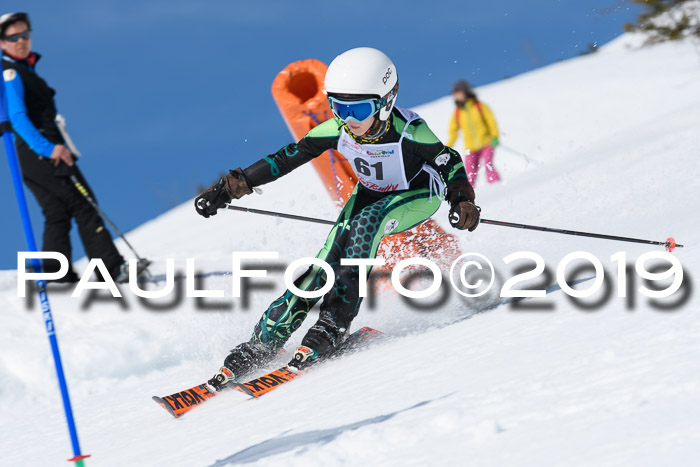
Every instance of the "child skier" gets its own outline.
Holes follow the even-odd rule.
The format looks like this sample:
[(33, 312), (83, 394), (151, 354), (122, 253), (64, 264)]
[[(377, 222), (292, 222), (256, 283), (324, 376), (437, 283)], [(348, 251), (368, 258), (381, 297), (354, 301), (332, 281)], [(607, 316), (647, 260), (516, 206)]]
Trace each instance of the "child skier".
[[(336, 277), (333, 287), (323, 298), (318, 321), (307, 332), (289, 365), (294, 370), (305, 368), (338, 347), (343, 341), (360, 306), (358, 267), (340, 266), (340, 258), (374, 258), (383, 237), (404, 231), (424, 222), (439, 209), (441, 198), (450, 202), (449, 221), (453, 227), (473, 231), (479, 223), (479, 208), (474, 204), (475, 194), (468, 180), (459, 153), (441, 143), (419, 116), (409, 110), (395, 107), (398, 85), (397, 71), (391, 60), (379, 50), (364, 47), (350, 50), (336, 57), (329, 66), (325, 79), (325, 89), (334, 117), (314, 128), (296, 144), (290, 144), (245, 169), (236, 168), (194, 200), (197, 213), (207, 218), (226, 206), (231, 201), (253, 192), (253, 188), (274, 181), (330, 149), (338, 150), (347, 158), (359, 181), (317, 256), (333, 267)], [(320, 298), (301, 298), (287, 291), (269, 306), (256, 326), (251, 339), (233, 349), (220, 370), (208, 383), (215, 390), (274, 358)], [(310, 266), (294, 283), (303, 291), (316, 291), (325, 284), (326, 276), (320, 267)]]

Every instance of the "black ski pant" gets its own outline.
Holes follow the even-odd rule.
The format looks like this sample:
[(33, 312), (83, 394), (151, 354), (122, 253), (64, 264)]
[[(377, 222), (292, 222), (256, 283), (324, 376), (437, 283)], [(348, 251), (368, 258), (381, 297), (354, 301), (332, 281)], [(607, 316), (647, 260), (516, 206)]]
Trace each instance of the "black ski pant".
[[(72, 251), (69, 232), (74, 218), (86, 253), (89, 258), (101, 258), (113, 278), (118, 274), (120, 266), (124, 260), (115, 246), (110, 234), (98, 213), (74, 185), (70, 177), (74, 174), (93, 199), (97, 200), (77, 166), (69, 167), (62, 162), (55, 168), (52, 160), (41, 157), (26, 147), (17, 149), (25, 185), (31, 190), (41, 207), (44, 217), (43, 250), (62, 253), (71, 262)], [(58, 271), (59, 263), (54, 260), (46, 260), (43, 269), (48, 272)], [(69, 275), (75, 276), (71, 266)]]

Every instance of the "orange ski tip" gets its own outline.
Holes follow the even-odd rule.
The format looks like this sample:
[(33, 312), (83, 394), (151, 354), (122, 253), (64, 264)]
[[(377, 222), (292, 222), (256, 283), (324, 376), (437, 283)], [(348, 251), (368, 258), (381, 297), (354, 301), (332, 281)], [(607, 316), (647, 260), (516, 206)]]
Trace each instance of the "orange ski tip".
[(378, 335), (383, 335), (384, 333), (376, 329), (372, 328), (368, 326), (365, 326), (358, 331), (358, 332), (362, 334), (369, 335), (375, 335), (380, 336)]
[(203, 402), (207, 399), (215, 396), (217, 394), (210, 392), (205, 383), (192, 388), (167, 396), (162, 397), (153, 396), (152, 399), (176, 418), (178, 418)]
[(153, 400), (164, 409), (174, 417), (176, 418), (180, 416), (179, 415), (175, 413), (175, 409), (167, 402), (162, 398), (157, 396), (153, 396), (152, 399)]

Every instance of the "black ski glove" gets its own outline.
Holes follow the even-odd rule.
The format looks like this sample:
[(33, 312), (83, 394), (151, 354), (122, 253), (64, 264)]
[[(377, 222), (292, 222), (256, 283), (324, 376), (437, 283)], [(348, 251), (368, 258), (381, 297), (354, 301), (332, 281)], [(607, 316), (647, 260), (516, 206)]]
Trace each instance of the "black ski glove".
[(475, 230), (479, 223), (480, 215), (480, 208), (474, 204), (475, 194), (473, 189), (467, 179), (462, 178), (453, 181), (448, 184), (445, 198), (449, 203), (451, 207), (448, 218), (452, 226), (458, 229), (471, 231)]
[(243, 196), (253, 192), (242, 170), (240, 168), (231, 171), (215, 185), (206, 190), (195, 199), (195, 208), (198, 214), (206, 218), (216, 215), (218, 209), (225, 208), (228, 203), (233, 199), (239, 199)]

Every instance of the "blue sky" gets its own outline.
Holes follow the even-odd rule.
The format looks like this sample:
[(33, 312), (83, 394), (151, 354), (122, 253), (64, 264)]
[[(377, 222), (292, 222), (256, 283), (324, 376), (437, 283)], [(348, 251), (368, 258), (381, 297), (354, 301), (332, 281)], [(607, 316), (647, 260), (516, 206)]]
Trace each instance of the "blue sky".
[[(71, 135), (84, 156), (79, 164), (104, 209), (122, 231), (127, 231), (194, 196), (198, 185), (210, 184), (224, 170), (249, 165), (292, 140), (271, 96), (270, 87), (276, 73), (293, 61), (314, 57), (327, 63), (349, 47), (368, 46), (380, 48), (394, 60), (400, 76), (399, 106), (412, 107), (449, 94), (452, 82), (464, 77), (479, 86), (581, 54), (591, 43), (604, 44), (622, 33), (623, 22), (633, 21), (640, 8), (618, 0), (564, 1), (547, 0), (455, 1), (356, 1), (347, 3), (322, 1), (146, 1), (140, 2), (3, 0), (0, 12), (27, 11), (33, 22), (33, 49), (43, 55), (37, 71), (56, 91), (57, 108), (66, 118)], [(16, 251), (26, 248), (3, 147), (0, 165), (0, 196), (5, 200), (0, 241), (0, 269), (16, 268)], [(40, 245), (43, 218), (29, 191), (34, 228)], [(74, 260), (84, 254), (74, 229)]]

